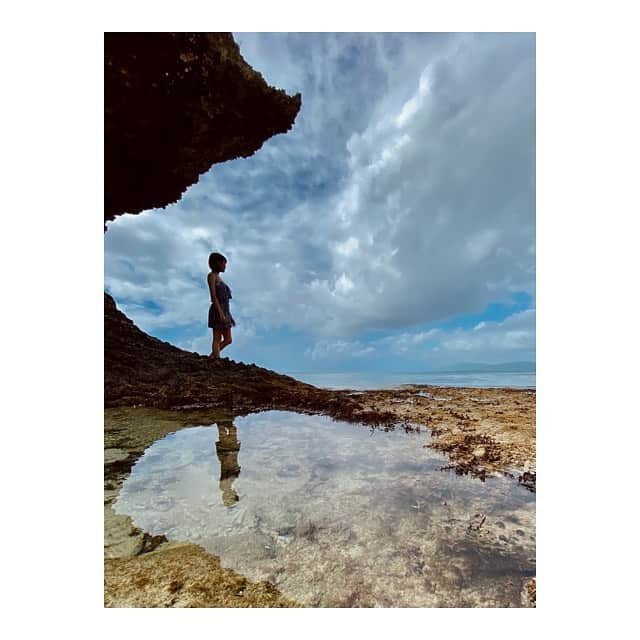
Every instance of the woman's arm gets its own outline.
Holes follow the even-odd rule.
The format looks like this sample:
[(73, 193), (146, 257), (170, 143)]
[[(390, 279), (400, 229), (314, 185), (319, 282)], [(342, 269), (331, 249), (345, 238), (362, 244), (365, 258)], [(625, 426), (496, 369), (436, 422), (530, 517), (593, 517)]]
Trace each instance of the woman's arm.
[(226, 317), (217, 299), (215, 292), (215, 286), (218, 278), (217, 274), (209, 273), (207, 277), (211, 300), (212, 304), (214, 304), (222, 320), (225, 321)]

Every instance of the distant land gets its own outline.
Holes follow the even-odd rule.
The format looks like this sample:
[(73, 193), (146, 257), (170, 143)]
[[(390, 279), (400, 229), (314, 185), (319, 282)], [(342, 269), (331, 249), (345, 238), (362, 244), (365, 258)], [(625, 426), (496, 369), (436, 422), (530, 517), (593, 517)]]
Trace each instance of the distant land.
[(434, 370), (433, 372), (442, 373), (477, 372), (502, 372), (509, 373), (518, 372), (535, 373), (536, 369), (536, 362), (521, 362), (510, 362), (497, 364), (475, 363), (461, 363)]

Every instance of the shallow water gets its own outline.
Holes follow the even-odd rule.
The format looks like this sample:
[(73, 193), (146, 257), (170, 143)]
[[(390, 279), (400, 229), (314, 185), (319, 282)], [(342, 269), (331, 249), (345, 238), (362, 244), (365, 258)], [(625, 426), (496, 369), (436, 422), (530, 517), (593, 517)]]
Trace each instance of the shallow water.
[(293, 372), (288, 374), (295, 378), (322, 388), (331, 389), (342, 389), (365, 390), (399, 388), (409, 384), (451, 387), (506, 388), (536, 388), (536, 372), (489, 372), (393, 373), (375, 372), (369, 371), (358, 373), (317, 373)]
[(152, 444), (135, 465), (115, 505), (116, 512), (130, 515), (137, 526), (154, 535), (163, 534), (170, 540), (195, 542), (220, 557), (223, 564), (254, 580), (271, 580), (285, 596), (309, 606), (521, 606), (522, 585), (535, 573), (535, 496), (510, 479), (492, 476), (486, 482), (440, 470), (447, 458), (423, 446), (429, 442), (427, 433), (386, 432), (334, 421), (326, 417), (270, 411), (211, 426), (187, 427)]

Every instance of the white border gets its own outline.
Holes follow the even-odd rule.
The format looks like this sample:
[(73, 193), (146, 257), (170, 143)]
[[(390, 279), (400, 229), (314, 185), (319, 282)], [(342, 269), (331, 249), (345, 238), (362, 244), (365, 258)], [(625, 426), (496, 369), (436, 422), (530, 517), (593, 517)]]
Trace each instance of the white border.
[[(5, 492), (4, 510), (6, 615), (23, 633), (75, 637), (143, 634), (156, 638), (184, 636), (194, 631), (272, 638), (294, 635), (387, 637), (406, 634), (483, 638), (502, 633), (509, 635), (615, 633), (627, 625), (634, 589), (623, 581), (634, 553), (635, 529), (628, 524), (636, 502), (624, 490), (633, 486), (636, 419), (630, 400), (635, 398), (637, 350), (635, 303), (637, 295), (637, 113), (637, 40), (629, 2), (583, 3), (454, 2), (430, 4), (417, 13), (412, 3), (239, 3), (229, 8), (213, 2), (113, 2), (105, 3), (37, 2), (7, 11), (2, 47), (3, 107), (2, 127), (4, 192), (2, 242), (5, 397)], [(102, 31), (107, 30), (170, 30), (253, 30), (536, 31), (538, 56), (538, 392), (539, 474), (538, 521), (539, 609), (512, 613), (485, 610), (448, 612), (435, 610), (335, 611), (199, 610), (195, 612), (104, 611), (102, 607), (101, 499), (102, 413)]]

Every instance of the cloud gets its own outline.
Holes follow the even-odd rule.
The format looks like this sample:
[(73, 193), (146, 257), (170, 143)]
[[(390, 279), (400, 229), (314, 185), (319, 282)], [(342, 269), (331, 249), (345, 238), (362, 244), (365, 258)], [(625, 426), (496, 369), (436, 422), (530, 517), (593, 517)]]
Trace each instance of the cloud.
[(514, 291), (534, 291), (534, 257), (530, 252), (534, 230), (534, 195), (533, 184), (534, 146), (533, 48), (527, 39), (480, 37), (455, 38), (425, 66), (414, 93), (398, 112), (373, 122), (363, 131), (354, 133), (347, 143), (350, 173), (344, 190), (336, 196), (334, 227), (361, 250), (346, 252), (338, 240), (332, 261), (336, 268), (347, 273), (354, 284), (349, 304), (334, 305), (334, 318), (322, 318), (332, 332), (401, 327), (479, 310), (492, 300), (504, 298)]
[[(350, 353), (371, 348), (359, 336), (369, 331), (400, 332), (387, 346), (398, 351), (413, 348), (413, 327), (483, 310), (491, 302), (506, 300), (515, 292), (535, 293), (535, 38), (529, 34), (237, 34), (243, 55), (270, 83), (303, 94), (303, 106), (292, 132), (269, 139), (253, 157), (214, 166), (177, 204), (162, 211), (122, 217), (110, 224), (105, 239), (105, 285), (123, 308), (146, 331), (185, 327), (183, 343), (204, 345), (209, 300), (205, 282), (208, 252), (220, 251), (230, 259), (225, 277), (233, 291), (232, 309), (239, 327), (250, 327), (255, 337), (286, 330), (311, 336), (316, 343), (352, 345)], [(475, 345), (465, 333), (439, 345), (444, 351), (463, 351), (462, 344)], [(371, 357), (381, 344), (360, 356)]]
[(470, 329), (459, 328), (447, 330), (435, 328), (424, 331), (405, 332), (368, 340), (320, 340), (307, 350), (307, 355), (314, 361), (338, 362), (350, 358), (362, 358), (366, 356), (368, 365), (377, 361), (388, 362), (426, 368), (434, 367), (449, 363), (458, 363), (469, 361), (488, 363), (499, 363), (509, 361), (535, 361), (535, 308), (510, 315), (501, 322), (482, 321)]
[(431, 329), (427, 331), (420, 331), (412, 333), (406, 332), (399, 334), (385, 337), (377, 341), (380, 346), (384, 346), (394, 353), (405, 353), (427, 342), (433, 341), (443, 332), (439, 329)]
[(477, 354), (482, 357), (490, 357), (494, 358), (496, 354), (504, 354), (505, 359), (523, 360), (535, 358), (535, 309), (530, 309), (510, 316), (502, 322), (480, 322), (471, 331), (459, 329), (444, 336), (441, 342), (441, 348), (460, 355), (465, 354)]
[(376, 348), (372, 345), (366, 345), (358, 341), (352, 341), (338, 340), (334, 341), (326, 340), (317, 341), (311, 348), (306, 349), (305, 355), (311, 358), (312, 360), (333, 359), (337, 357), (342, 360), (345, 358), (360, 358), (374, 353)]

